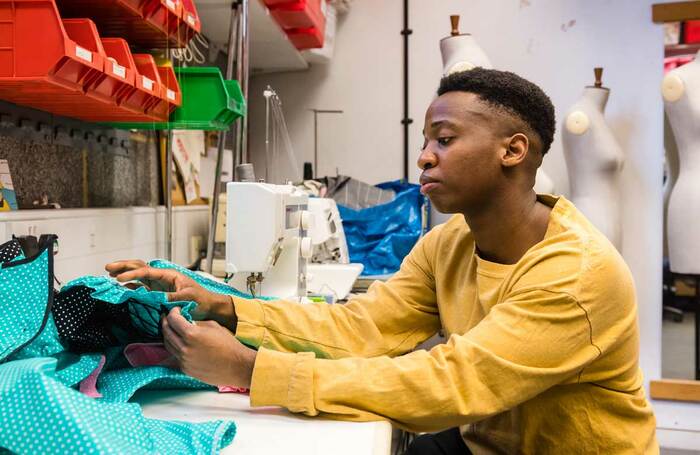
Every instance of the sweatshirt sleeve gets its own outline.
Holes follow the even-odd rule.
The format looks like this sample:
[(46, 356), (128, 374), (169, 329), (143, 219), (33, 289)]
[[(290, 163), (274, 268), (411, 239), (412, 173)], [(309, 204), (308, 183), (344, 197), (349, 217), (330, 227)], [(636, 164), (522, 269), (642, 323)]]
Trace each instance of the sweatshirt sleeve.
[(286, 352), (314, 352), (318, 358), (393, 356), (405, 353), (433, 335), (440, 327), (433, 274), (429, 256), (436, 232), (430, 233), (419, 242), (405, 259), (396, 275), (385, 283), (376, 281), (365, 294), (352, 299), (349, 303), (328, 305), (324, 303), (302, 304), (287, 301), (235, 300), (235, 309), (238, 320), (235, 336), (248, 345)]
[(290, 354), (261, 349), (256, 360), (251, 387), (251, 405), (256, 406), (277, 405), (312, 416), (321, 414), (345, 420), (364, 421), (385, 418), (404, 428), (414, 431), (432, 431), (465, 424), (503, 412), (566, 380), (576, 381), (583, 369), (601, 354), (593, 343), (587, 313), (571, 295), (541, 290), (533, 290), (512, 297), (494, 307), (487, 317), (471, 330), (463, 335), (453, 335), (447, 342), (428, 351), (416, 351), (400, 357), (350, 358), (335, 360), (316, 359), (313, 353)]

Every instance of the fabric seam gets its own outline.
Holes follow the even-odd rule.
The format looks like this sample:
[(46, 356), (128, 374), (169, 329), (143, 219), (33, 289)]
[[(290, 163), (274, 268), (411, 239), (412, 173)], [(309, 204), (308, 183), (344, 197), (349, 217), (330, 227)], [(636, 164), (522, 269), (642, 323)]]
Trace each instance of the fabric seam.
[(42, 322), (35, 334), (27, 341), (12, 351), (0, 361), (1, 364), (33, 342), (42, 332), (46, 326), (50, 314), (53, 306), (54, 291), (53, 286), (54, 271), (53, 268), (53, 247), (56, 236), (51, 236), (45, 245), (35, 256), (7, 264), (6, 269), (37, 260), (46, 252), (47, 256), (47, 277), (48, 281), (47, 290), (47, 300)]
[[(558, 294), (565, 295), (572, 299), (572, 300), (582, 312), (583, 312), (587, 322), (589, 330), (589, 339), (590, 345), (594, 347), (598, 352), (596, 359), (602, 355), (602, 351), (600, 347), (594, 342), (593, 337), (593, 332), (592, 323), (590, 319), (588, 311), (583, 306), (575, 296), (568, 292), (564, 291), (553, 291), (548, 289), (542, 288), (537, 288), (526, 291), (529, 292), (538, 291), (547, 293), (552, 294)], [(577, 378), (577, 383), (580, 383), (582, 373), (585, 369), (585, 367), (579, 371)], [(519, 295), (526, 292), (524, 291), (512, 295)]]

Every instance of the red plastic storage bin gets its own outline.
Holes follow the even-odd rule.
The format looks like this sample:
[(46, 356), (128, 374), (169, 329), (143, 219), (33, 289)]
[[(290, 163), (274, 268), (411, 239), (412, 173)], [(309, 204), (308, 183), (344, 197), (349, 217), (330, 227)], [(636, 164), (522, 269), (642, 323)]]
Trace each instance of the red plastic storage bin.
[(135, 81), (135, 65), (128, 44), (125, 40), (118, 38), (102, 38), (101, 40), (105, 55), (104, 71), (102, 75), (95, 79), (88, 88), (87, 93), (95, 97), (103, 99), (105, 102), (117, 104), (119, 99), (133, 89)]
[(149, 113), (163, 99), (162, 86), (156, 64), (153, 58), (150, 54), (134, 54), (133, 56), (137, 71), (135, 79), (135, 89), (130, 92), (120, 100), (120, 104), (142, 112)]
[(142, 8), (144, 18), (149, 22), (161, 30), (167, 35), (177, 38), (182, 15), (182, 4), (180, 0), (145, 0), (144, 4)]
[[(82, 45), (79, 50), (87, 60), (89, 54), (92, 54), (90, 58), (94, 60), (99, 60), (101, 63), (98, 68), (93, 68), (87, 71), (83, 79), (85, 83), (83, 84), (86, 91), (89, 91), (89, 87), (93, 85), (94, 81), (101, 78), (105, 75), (104, 70), (104, 64), (106, 57), (102, 44), (94, 24), (90, 19), (67, 19), (62, 20), (64, 28), (69, 38)], [(104, 97), (105, 102), (115, 101), (112, 98)]]
[(298, 0), (275, 5), (270, 7), (270, 13), (273, 17), (283, 29), (290, 29), (309, 28), (314, 27), (320, 29), (324, 28), (325, 18), (321, 8), (321, 4), (322, 0)]
[(158, 70), (152, 56), (147, 54), (133, 54), (131, 60), (133, 62), (134, 86), (122, 92), (118, 98), (118, 109), (93, 109), (91, 113), (87, 115), (91, 121), (108, 122), (158, 122), (167, 121), (169, 112), (165, 109), (158, 109), (158, 105), (162, 102), (165, 97)]
[(288, 3), (291, 1), (289, 0), (263, 0), (263, 3), (268, 7), (273, 7), (281, 4)]
[(166, 117), (178, 107), (182, 105), (182, 96), (176, 76), (172, 67), (157, 67), (161, 82), (161, 98), (153, 109), (153, 114)]
[(295, 29), (287, 30), (287, 36), (294, 46), (299, 50), (303, 50), (315, 48), (322, 48), (324, 44), (324, 36), (325, 32), (323, 29), (313, 28), (307, 28), (303, 29)]
[[(61, 19), (53, 0), (0, 0), (0, 90), (0, 99), (61, 115), (90, 121), (115, 122), (164, 122), (175, 107), (181, 104), (181, 93), (171, 69), (158, 69), (151, 55), (132, 55), (127, 42), (118, 38), (100, 38), (94, 23), (88, 19)], [(161, 73), (166, 83), (161, 84)]]
[(190, 22), (182, 19), (184, 6), (183, 0), (55, 0), (63, 17), (79, 17), (90, 16), (96, 23), (102, 36), (125, 38), (130, 44), (148, 48), (184, 47), (187, 43), (201, 28), (196, 10), (193, 5), (191, 9), (196, 17), (195, 26), (190, 26)]
[(98, 23), (102, 34), (106, 33), (105, 28), (110, 28), (110, 23), (117, 27), (125, 29), (130, 22), (142, 20), (142, 6), (145, 0), (56, 0), (57, 7), (62, 17), (66, 18), (90, 16)]
[(0, 2), (0, 92), (0, 98), (15, 103), (29, 106), (63, 115), (74, 116), (75, 98), (84, 97), (85, 87), (103, 72), (104, 58), (95, 26), (88, 18), (64, 24), (51, 0), (5, 0)]
[(197, 9), (193, 0), (182, 0), (182, 19), (179, 25), (178, 32), (178, 39), (182, 42), (186, 43), (197, 33), (201, 33), (201, 21), (199, 17)]
[(683, 43), (690, 44), (700, 43), (700, 20), (691, 20), (683, 22)]

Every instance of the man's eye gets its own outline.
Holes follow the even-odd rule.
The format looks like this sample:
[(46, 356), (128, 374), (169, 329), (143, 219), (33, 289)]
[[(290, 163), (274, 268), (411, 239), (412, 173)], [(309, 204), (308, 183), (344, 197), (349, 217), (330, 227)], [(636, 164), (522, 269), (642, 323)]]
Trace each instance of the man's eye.
[(443, 138), (438, 138), (438, 140), (437, 140), (440, 145), (445, 146), (449, 144), (453, 138), (451, 137), (441, 137)]

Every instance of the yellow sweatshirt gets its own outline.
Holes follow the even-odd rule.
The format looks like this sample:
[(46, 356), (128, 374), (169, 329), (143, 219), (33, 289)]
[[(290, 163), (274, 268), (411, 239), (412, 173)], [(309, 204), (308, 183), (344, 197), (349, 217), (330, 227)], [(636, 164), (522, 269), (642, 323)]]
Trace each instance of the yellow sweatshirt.
[[(463, 437), (473, 453), (553, 453), (658, 454), (653, 411), (645, 396), (638, 360), (638, 333), (636, 299), (631, 273), (616, 250), (567, 199), (539, 195), (540, 200), (553, 208), (544, 240), (533, 246), (514, 266), (488, 262), (475, 255), (475, 242), (462, 215), (455, 216), (426, 235), (405, 259), (399, 272), (387, 283), (375, 282), (367, 293), (344, 305), (306, 304), (236, 300), (235, 307), (239, 319), (236, 334), (245, 343), (259, 347), (251, 385), (252, 406), (280, 405), (294, 412), (358, 421), (385, 419), (412, 431), (434, 431), (461, 426)], [(412, 349), (442, 328), (450, 339), (429, 351)]]

